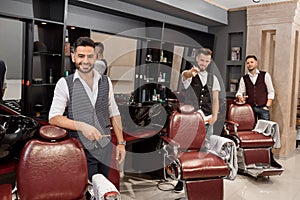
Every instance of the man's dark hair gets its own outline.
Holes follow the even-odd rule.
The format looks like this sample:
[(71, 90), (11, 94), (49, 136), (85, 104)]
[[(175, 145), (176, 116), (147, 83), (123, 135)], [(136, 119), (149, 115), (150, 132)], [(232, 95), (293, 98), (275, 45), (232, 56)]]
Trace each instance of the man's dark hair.
[(252, 58), (257, 61), (257, 57), (254, 55), (248, 55), (247, 57), (246, 55), (245, 61), (246, 61), (250, 58)]
[(91, 38), (87, 37), (79, 37), (74, 43), (73, 45), (74, 49), (75, 52), (78, 46), (89, 46), (95, 48), (95, 44), (93, 40)]

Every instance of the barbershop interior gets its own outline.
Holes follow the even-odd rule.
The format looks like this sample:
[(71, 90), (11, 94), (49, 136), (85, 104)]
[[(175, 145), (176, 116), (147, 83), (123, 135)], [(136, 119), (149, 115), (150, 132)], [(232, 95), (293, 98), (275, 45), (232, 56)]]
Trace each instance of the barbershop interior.
[[(0, 107), (0, 200), (33, 200), (38, 199), (53, 200), (88, 199), (101, 200), (148, 200), (152, 199), (171, 200), (300, 200), (299, 186), (300, 182), (300, 86), (300, 0), (184, 0), (150, 0), (146, 1), (130, 0), (5, 0), (0, 3), (0, 80), (2, 88)], [(86, 92), (76, 100), (75, 85), (76, 79), (86, 81), (82, 75), (92, 74), (97, 89), (96, 102), (91, 113), (78, 101), (85, 100)], [(67, 89), (66, 108), (53, 124), (49, 116), (58, 90), (64, 90), (56, 85), (63, 80)], [(85, 118), (76, 114), (75, 102), (80, 104), (80, 111), (94, 118), (89, 126), (95, 126), (102, 139), (88, 138), (80, 126), (76, 125), (75, 120)], [(96, 43), (102, 43), (104, 48), (102, 58), (105, 62), (105, 71), (97, 71)], [(103, 162), (92, 152), (104, 151), (106, 146), (97, 145), (101, 139), (107, 140), (111, 149), (106, 152), (109, 162)], [(78, 38), (87, 38), (94, 43), (92, 54), (83, 54), (80, 49), (90, 49), (89, 43), (78, 45)], [(255, 111), (258, 107), (262, 110), (266, 109), (269, 115), (268, 119), (259, 118)], [(120, 118), (110, 117), (112, 104), (116, 105)], [(252, 81), (252, 63), (256, 63), (256, 84)], [(269, 84), (265, 83), (268, 76), (271, 81), (273, 97), (269, 96)], [(241, 87), (244, 82), (243, 102), (237, 97)], [(210, 60), (203, 72), (199, 62)], [(196, 105), (187, 102), (192, 99), (190, 91), (196, 96)], [(91, 64), (89, 72), (83, 72), (85, 63)], [(106, 175), (98, 171), (104, 165), (108, 170)], [(85, 144), (85, 140), (95, 145), (90, 150)], [(262, 107), (256, 103), (256, 99), (263, 99)], [(201, 53), (203, 48), (210, 50), (210, 54)], [(202, 85), (202, 76), (205, 72), (207, 79)], [(187, 89), (183, 82), (191, 79)], [(204, 114), (205, 106), (209, 108), (209, 114)], [(97, 172), (89, 176), (94, 167)], [(98, 87), (95, 77), (100, 77)], [(70, 122), (70, 126), (58, 126)], [(108, 130), (109, 135), (100, 134)], [(219, 89), (215, 89), (215, 79)], [(197, 74), (191, 71), (197, 69)]]

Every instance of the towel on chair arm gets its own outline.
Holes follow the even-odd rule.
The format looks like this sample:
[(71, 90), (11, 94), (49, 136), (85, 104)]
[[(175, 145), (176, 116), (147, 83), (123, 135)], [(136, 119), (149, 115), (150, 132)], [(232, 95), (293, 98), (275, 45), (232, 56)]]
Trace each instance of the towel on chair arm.
[(281, 146), (280, 136), (279, 127), (278, 123), (273, 121), (264, 120), (260, 119), (261, 120), (258, 120), (254, 129), (252, 130), (267, 136), (271, 136), (274, 142), (273, 148), (280, 148)]
[[(94, 200), (101, 200), (112, 199), (119, 200), (120, 198), (120, 194), (119, 192), (113, 184), (113, 183), (109, 181), (106, 177), (101, 174), (94, 174), (92, 178), (92, 187), (93, 191), (92, 198)], [(112, 197), (110, 198), (105, 198), (110, 195), (112, 195)]]
[(211, 135), (213, 136), (210, 136), (210, 147), (208, 150), (208, 152), (210, 152), (218, 156), (224, 160), (227, 164), (230, 170), (230, 172), (228, 176), (226, 178), (230, 180), (234, 180), (236, 178), (238, 169), (237, 156), (236, 146), (234, 142), (231, 140), (227, 138), (215, 135)]

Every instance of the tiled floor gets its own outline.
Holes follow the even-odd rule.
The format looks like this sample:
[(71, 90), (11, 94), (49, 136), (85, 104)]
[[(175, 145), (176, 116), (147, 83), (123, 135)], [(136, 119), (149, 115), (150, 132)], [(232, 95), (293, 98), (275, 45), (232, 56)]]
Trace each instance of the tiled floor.
[[(296, 200), (300, 200), (300, 190), (299, 192), (300, 184), (300, 149), (297, 149), (292, 156), (286, 159), (278, 159), (277, 161), (284, 167), (285, 171), (279, 176), (272, 176), (269, 178), (259, 178), (257, 179), (243, 175), (238, 175), (234, 181), (226, 180), (224, 182), (224, 200)], [(161, 182), (161, 180), (145, 174), (125, 174), (121, 180), (121, 189), (122, 200), (131, 200), (135, 199), (140, 200), (171, 200), (182, 199), (184, 196), (184, 192), (177, 194), (173, 192), (173, 186), (176, 182)], [(162, 190), (157, 188), (159, 183), (160, 187)], [(168, 190), (170, 191), (163, 191), (163, 190)]]

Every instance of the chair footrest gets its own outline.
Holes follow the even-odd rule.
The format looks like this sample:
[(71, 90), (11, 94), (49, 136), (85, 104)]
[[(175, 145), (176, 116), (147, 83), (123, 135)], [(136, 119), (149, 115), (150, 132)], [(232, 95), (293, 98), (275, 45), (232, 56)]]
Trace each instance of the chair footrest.
[(255, 177), (272, 176), (277, 175), (281, 175), (284, 170), (283, 168), (279, 168), (271, 167), (269, 168), (254, 168), (248, 169), (246, 173), (247, 173), (252, 176)]

